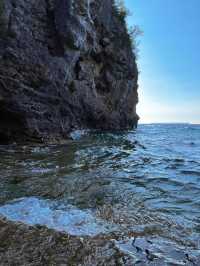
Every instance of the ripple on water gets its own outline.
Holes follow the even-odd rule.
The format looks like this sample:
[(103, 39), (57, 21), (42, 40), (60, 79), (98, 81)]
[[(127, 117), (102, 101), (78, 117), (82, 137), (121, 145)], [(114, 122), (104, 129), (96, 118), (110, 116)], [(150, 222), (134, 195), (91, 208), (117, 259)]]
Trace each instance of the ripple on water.
[(182, 174), (190, 176), (192, 175), (196, 176), (200, 176), (200, 171), (192, 170), (182, 170), (181, 173)]
[(158, 238), (151, 237), (147, 238), (141, 237), (137, 237), (124, 240), (115, 242), (117, 247), (124, 252), (127, 253), (133, 257), (135, 261), (135, 265), (151, 265), (158, 266), (171, 265), (175, 266), (175, 265), (179, 266), (183, 265), (186, 266), (199, 265), (200, 261), (197, 257), (199, 257), (200, 253), (199, 251), (191, 252), (189, 251), (182, 246), (174, 245), (173, 241), (167, 240), (162, 239), (164, 238), (156, 237)]
[[(0, 146), (0, 168), (1, 172), (0, 179), (0, 200), (4, 205), (0, 207), (0, 213), (10, 219), (16, 221), (20, 221), (31, 224), (39, 223), (58, 230), (64, 230), (72, 234), (94, 235), (103, 232), (111, 231), (116, 229), (115, 225), (110, 225), (113, 221), (117, 226), (122, 225), (119, 230), (123, 233), (133, 229), (135, 225), (144, 226), (144, 233), (135, 229), (136, 233), (151, 235), (151, 240), (157, 246), (154, 250), (154, 255), (160, 252), (156, 248), (161, 248), (161, 253), (166, 255), (166, 260), (171, 258), (171, 266), (175, 258), (169, 253), (173, 252), (173, 247), (178, 250), (177, 243), (182, 243), (181, 249), (185, 248), (189, 254), (191, 247), (191, 252), (198, 249), (197, 244), (200, 238), (199, 214), (200, 198), (200, 126), (186, 125), (139, 125), (138, 131), (119, 132), (115, 134), (111, 132), (107, 133), (84, 131), (73, 132), (72, 139), (64, 145), (36, 146)], [(134, 247), (126, 243), (124, 247), (128, 245), (128, 250), (132, 252), (133, 256), (140, 256), (134, 252)], [(71, 205), (58, 204), (58, 200), (64, 202), (70, 202)], [(6, 201), (27, 196), (16, 201), (5, 203)], [(185, 256), (178, 261), (186, 260), (185, 265), (190, 265)], [(144, 242), (141, 246), (143, 255), (148, 256), (143, 247)], [(168, 245), (172, 247), (169, 252), (164, 252)], [(45, 200), (37, 197), (46, 197), (50, 200)], [(151, 223), (155, 224), (157, 228), (149, 226)], [(128, 239), (131, 245), (133, 239)], [(147, 245), (146, 249), (152, 251)]]

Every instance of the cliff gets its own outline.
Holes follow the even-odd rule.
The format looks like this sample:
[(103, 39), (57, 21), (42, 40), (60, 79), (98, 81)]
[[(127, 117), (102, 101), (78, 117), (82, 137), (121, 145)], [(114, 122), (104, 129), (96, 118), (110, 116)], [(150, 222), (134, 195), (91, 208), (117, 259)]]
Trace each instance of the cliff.
[(0, 143), (4, 143), (16, 141), (55, 141), (67, 138), (70, 132), (75, 129), (90, 128), (108, 130), (133, 128), (137, 123), (138, 117), (136, 113), (138, 70), (125, 24), (118, 17), (112, 0), (14, 0), (0, 0)]

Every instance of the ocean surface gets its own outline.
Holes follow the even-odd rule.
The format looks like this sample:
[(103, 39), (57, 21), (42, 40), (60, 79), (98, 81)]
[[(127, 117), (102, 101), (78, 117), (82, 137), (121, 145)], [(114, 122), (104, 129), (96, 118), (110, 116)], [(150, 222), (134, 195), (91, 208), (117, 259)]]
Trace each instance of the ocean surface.
[(200, 236), (200, 125), (180, 124), (151, 124), (147, 125), (139, 125), (138, 130), (102, 133), (93, 131), (76, 131), (71, 135), (72, 139), (63, 145), (38, 146), (22, 146), (16, 145), (0, 146), (0, 215), (12, 221), (20, 221), (31, 225), (40, 224), (59, 231), (65, 231), (73, 235), (82, 236), (94, 236), (100, 234), (106, 234), (115, 233), (117, 246), (123, 251), (134, 257), (136, 262), (145, 254), (153, 260), (162, 258), (167, 265), (200, 265)]

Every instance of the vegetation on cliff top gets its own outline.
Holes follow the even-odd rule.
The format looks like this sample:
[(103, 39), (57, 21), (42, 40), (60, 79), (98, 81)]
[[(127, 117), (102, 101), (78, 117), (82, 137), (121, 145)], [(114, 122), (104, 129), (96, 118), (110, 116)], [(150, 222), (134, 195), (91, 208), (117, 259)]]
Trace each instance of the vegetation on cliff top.
[(130, 44), (137, 59), (139, 52), (139, 43), (138, 37), (142, 35), (144, 33), (138, 25), (128, 26), (126, 20), (127, 17), (131, 15), (131, 13), (129, 9), (127, 9), (124, 3), (124, 0), (114, 0), (113, 3), (113, 5), (115, 12), (116, 15), (119, 20), (126, 25), (128, 35)]

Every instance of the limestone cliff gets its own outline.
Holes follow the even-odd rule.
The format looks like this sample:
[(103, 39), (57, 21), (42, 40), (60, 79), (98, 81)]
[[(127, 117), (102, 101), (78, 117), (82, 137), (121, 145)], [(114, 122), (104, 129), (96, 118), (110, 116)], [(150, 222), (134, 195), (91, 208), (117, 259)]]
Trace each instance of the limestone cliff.
[(75, 129), (89, 128), (109, 130), (130, 128), (137, 124), (138, 117), (136, 113), (137, 95), (137, 84), (138, 74), (137, 67), (125, 25), (118, 17), (113, 7), (113, 0), (0, 0), (0, 143), (12, 141), (54, 141), (67, 138), (69, 132)]

